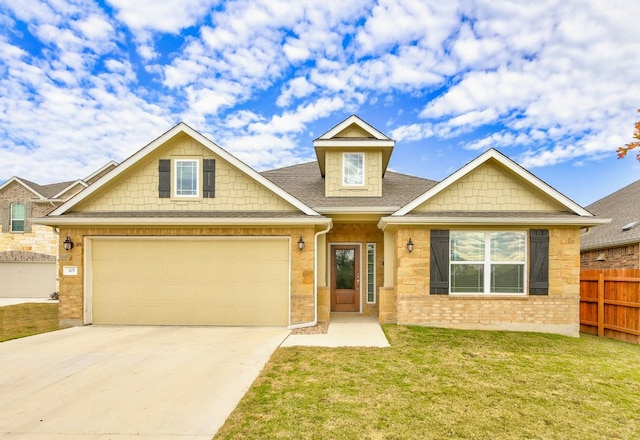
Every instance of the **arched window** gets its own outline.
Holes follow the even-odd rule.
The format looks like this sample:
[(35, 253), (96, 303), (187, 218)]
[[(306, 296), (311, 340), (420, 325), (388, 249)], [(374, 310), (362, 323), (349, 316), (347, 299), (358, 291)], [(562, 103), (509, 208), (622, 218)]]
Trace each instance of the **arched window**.
[(25, 228), (25, 205), (21, 203), (13, 203), (11, 206), (11, 232), (24, 232)]

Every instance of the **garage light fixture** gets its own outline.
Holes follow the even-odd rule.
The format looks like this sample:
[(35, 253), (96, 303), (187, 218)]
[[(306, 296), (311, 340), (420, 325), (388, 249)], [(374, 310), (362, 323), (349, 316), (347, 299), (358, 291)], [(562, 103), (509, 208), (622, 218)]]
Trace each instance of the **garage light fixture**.
[(305, 243), (301, 235), (297, 243), (298, 244), (298, 248), (301, 252), (304, 249)]
[(68, 234), (63, 243), (63, 249), (64, 247), (65, 251), (69, 251), (73, 248), (74, 244), (71, 239), (70, 236), (69, 237)]
[(411, 238), (409, 238), (409, 239), (406, 246), (408, 251), (411, 253), (413, 251), (414, 243), (413, 243)]

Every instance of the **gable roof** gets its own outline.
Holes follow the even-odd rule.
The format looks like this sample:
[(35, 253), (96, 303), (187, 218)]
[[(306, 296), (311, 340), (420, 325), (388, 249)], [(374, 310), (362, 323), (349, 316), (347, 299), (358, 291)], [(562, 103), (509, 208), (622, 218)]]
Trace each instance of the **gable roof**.
[(389, 171), (384, 177), (382, 181), (383, 188), (382, 197), (325, 197), (325, 182), (319, 170), (318, 161), (306, 163), (262, 172), (261, 174), (321, 214), (342, 213), (382, 213), (389, 214), (397, 210), (435, 185), (436, 181)]
[(439, 193), (482, 165), (492, 160), (496, 161), (549, 197), (557, 202), (571, 212), (578, 215), (583, 216), (592, 217), (593, 215), (585, 209), (562, 194), (501, 153), (494, 149), (490, 149), (485, 152), (452, 174), (425, 193), (397, 211), (393, 216), (404, 216)]
[[(381, 149), (383, 161), (383, 177), (385, 173), (395, 144), (396, 142), (357, 116), (351, 115), (328, 131), (313, 141), (314, 149), (315, 149), (321, 176), (325, 177), (325, 153), (327, 149), (338, 148)], [(348, 133), (348, 129), (353, 126), (354, 130), (350, 131), (362, 134), (361, 136), (353, 136)]]
[(189, 136), (240, 170), (248, 176), (307, 215), (320, 216), (317, 212), (279, 187), (228, 152), (183, 122), (181, 122), (157, 138), (121, 163), (90, 186), (50, 213), (47, 217), (61, 216), (66, 213), (117, 177), (124, 173), (141, 160), (165, 144), (169, 140), (182, 133)]
[(588, 250), (640, 242), (640, 223), (633, 224), (640, 221), (640, 179), (623, 188), (589, 205), (587, 209), (597, 215), (603, 215), (612, 218), (611, 222), (594, 228), (581, 236), (581, 250)]
[(0, 191), (14, 182), (22, 186), (31, 192), (40, 199), (44, 200), (55, 199), (60, 192), (74, 183), (74, 181), (62, 182), (45, 185), (41, 185), (20, 177), (14, 176), (1, 185), (0, 186)]

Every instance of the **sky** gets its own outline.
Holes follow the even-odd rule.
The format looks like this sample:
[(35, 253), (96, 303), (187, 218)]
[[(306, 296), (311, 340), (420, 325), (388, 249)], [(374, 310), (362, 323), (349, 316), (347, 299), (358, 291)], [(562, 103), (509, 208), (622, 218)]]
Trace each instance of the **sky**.
[(111, 160), (121, 162), (181, 121), (186, 123), (258, 171), (316, 160), (312, 141), (354, 113), (397, 142), (389, 167), (394, 171), (436, 180), (444, 179), (489, 148), (495, 148), (583, 207), (640, 178), (640, 164), (633, 155), (618, 160), (615, 149), (631, 141), (640, 101), (640, 0), (538, 0), (534, 1), (466, 0), (238, 0), (0, 0), (0, 183), (15, 175), (42, 184), (85, 178)]

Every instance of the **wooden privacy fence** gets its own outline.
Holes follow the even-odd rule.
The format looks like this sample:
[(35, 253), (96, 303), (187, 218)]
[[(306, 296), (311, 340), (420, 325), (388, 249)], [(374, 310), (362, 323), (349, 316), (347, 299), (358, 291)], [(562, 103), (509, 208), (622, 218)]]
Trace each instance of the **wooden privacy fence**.
[(640, 343), (640, 269), (614, 269), (610, 270), (581, 270), (580, 285), (580, 331), (629, 342)]

